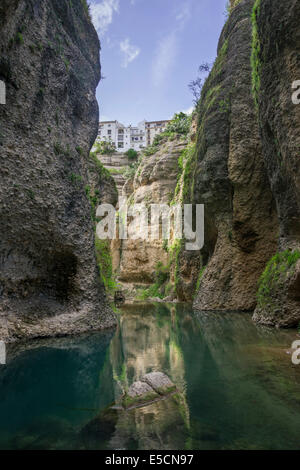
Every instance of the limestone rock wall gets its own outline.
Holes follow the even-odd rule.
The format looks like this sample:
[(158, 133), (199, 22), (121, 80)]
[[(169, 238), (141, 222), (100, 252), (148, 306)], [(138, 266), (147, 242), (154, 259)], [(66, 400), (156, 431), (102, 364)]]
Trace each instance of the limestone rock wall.
[[(151, 204), (170, 204), (173, 197), (175, 188), (177, 183), (178, 169), (178, 160), (182, 152), (186, 146), (185, 142), (178, 139), (171, 141), (167, 141), (160, 145), (159, 151), (150, 156), (144, 156), (132, 182), (127, 182), (125, 189), (126, 191), (131, 187), (133, 191), (129, 197), (130, 204), (137, 204), (144, 203), (147, 207)], [(162, 240), (136, 240), (130, 239), (122, 241), (121, 250), (121, 255), (119, 271), (119, 279), (123, 282), (131, 282), (145, 284), (150, 284), (154, 282), (155, 271), (158, 261), (166, 265), (169, 259), (167, 251), (164, 249)]]
[(258, 39), (254, 49), (254, 54), (257, 59), (254, 74), (254, 82), (256, 93), (264, 160), (276, 205), (279, 221), (278, 253), (285, 252), (277, 262), (277, 271), (281, 270), (285, 275), (285, 279), (281, 275), (275, 286), (274, 280), (270, 279), (267, 295), (259, 304), (255, 312), (254, 319), (260, 323), (279, 326), (297, 326), (300, 320), (300, 263), (292, 264), (286, 250), (291, 250), (296, 254), (296, 258), (300, 256), (300, 161), (299, 157), (300, 141), (300, 105), (293, 104), (292, 97), (292, 85), (294, 81), (300, 80), (300, 30), (299, 25), (300, 1), (276, 2), (269, 0), (256, 1), (254, 24)]
[(250, 63), (252, 35), (251, 16), (254, 0), (241, 0), (233, 10), (222, 32), (218, 49), (218, 57), (209, 77), (204, 86), (198, 109), (199, 116), (196, 149), (197, 167), (195, 173), (195, 184), (194, 197), (196, 202), (205, 204), (205, 245), (202, 251), (202, 258), (205, 269), (199, 285), (199, 290), (194, 303), (195, 308), (206, 310), (253, 310), (256, 305), (257, 282), (269, 258), (276, 252), (277, 246), (278, 223), (274, 198), (271, 191), (263, 158), (263, 151), (252, 91), (251, 67)]
[(116, 184), (117, 189), (119, 195), (122, 195), (124, 185), (125, 185), (127, 178), (125, 174), (126, 171), (133, 162), (129, 160), (127, 156), (121, 153), (115, 153), (110, 155), (98, 155), (98, 159), (101, 161), (104, 166), (111, 174)]
[(1, 175), (0, 196), (0, 338), (8, 341), (29, 337), (59, 335), (112, 326), (115, 322), (114, 316), (106, 304), (104, 288), (100, 285), (94, 250), (94, 237), (89, 202), (84, 188), (88, 181), (88, 154), (97, 134), (98, 122), (98, 108), (95, 96), (95, 90), (100, 78), (99, 41), (88, 15), (85, 2), (80, 0), (2, 0), (0, 7), (0, 79), (5, 81), (7, 89), (7, 105), (0, 105), (0, 171)]

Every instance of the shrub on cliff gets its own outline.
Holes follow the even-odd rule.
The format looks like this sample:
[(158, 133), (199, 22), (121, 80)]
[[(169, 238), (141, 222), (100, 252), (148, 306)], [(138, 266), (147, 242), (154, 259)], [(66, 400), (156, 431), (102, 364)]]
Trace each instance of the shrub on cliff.
[(126, 152), (125, 153), (125, 154), (128, 158), (129, 160), (133, 160), (137, 159), (138, 155), (138, 152), (135, 150), (131, 148), (132, 149), (130, 149)]
[(167, 126), (165, 132), (162, 134), (169, 135), (173, 134), (178, 135), (182, 135), (187, 136), (190, 130), (191, 120), (191, 116), (188, 115), (182, 112), (175, 114), (173, 118)]
[(116, 148), (114, 143), (110, 141), (103, 141), (99, 142), (96, 142), (94, 145), (96, 155), (97, 154), (105, 155), (109, 155), (114, 153), (116, 152)]
[(112, 261), (110, 249), (110, 240), (101, 240), (95, 235), (95, 244), (96, 256), (101, 278), (103, 283), (105, 287), (107, 292), (113, 292), (117, 287), (117, 286), (113, 272)]
[(152, 145), (148, 146), (142, 153), (146, 156), (151, 156), (159, 150), (159, 146), (163, 143), (169, 140), (173, 140), (178, 137), (187, 137), (188, 133), (189, 133), (192, 119), (192, 117), (182, 112), (175, 114), (173, 118), (169, 123), (166, 128), (164, 132), (162, 132), (154, 137)]

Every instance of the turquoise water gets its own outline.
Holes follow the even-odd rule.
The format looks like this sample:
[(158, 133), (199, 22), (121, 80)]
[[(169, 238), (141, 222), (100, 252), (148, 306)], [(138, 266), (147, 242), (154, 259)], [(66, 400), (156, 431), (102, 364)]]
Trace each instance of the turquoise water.
[[(90, 334), (86, 336), (39, 341), (8, 347), (8, 366), (0, 366), (0, 449), (300, 449), (300, 366), (294, 366), (287, 351), (297, 336), (296, 331), (281, 331), (255, 326), (247, 314), (194, 313), (189, 306), (155, 304), (123, 308), (119, 318), (119, 327), (115, 331)], [(162, 371), (171, 377), (180, 391), (180, 400), (168, 399), (126, 412), (109, 408), (132, 383), (150, 371)]]

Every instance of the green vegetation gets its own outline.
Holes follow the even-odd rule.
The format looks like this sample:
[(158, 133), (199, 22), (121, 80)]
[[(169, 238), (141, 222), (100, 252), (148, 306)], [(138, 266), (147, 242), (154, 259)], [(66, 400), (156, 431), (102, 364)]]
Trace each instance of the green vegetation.
[(62, 57), (62, 59), (65, 65), (67, 71), (69, 71), (70, 65), (70, 61), (64, 57)]
[(96, 235), (95, 242), (95, 246), (97, 262), (101, 278), (106, 290), (110, 292), (116, 291), (117, 285), (113, 272), (112, 261), (110, 249), (110, 240), (100, 240)]
[(124, 167), (119, 169), (113, 168), (111, 168), (108, 170), (111, 175), (125, 174), (125, 173), (127, 169), (128, 168)]
[(261, 45), (259, 37), (258, 24), (257, 22), (259, 17), (260, 13), (261, 0), (256, 0), (253, 8), (252, 15), (252, 52), (251, 56), (252, 78), (252, 91), (256, 107), (258, 108), (258, 102), (261, 83), (261, 58), (260, 60), (261, 52)]
[(95, 222), (97, 221), (96, 216), (97, 207), (99, 206), (100, 202), (99, 195), (100, 197), (99, 190), (92, 190), (90, 186), (88, 184), (85, 188), (85, 191), (91, 206), (91, 217), (94, 223)]
[(82, 182), (82, 178), (83, 179), (81, 175), (79, 175), (72, 173), (70, 177), (70, 178), (72, 182), (72, 183), (76, 185), (78, 183)]
[(164, 266), (162, 262), (158, 262), (156, 266), (155, 275), (155, 283), (146, 289), (139, 289), (137, 296), (138, 300), (145, 300), (149, 298), (158, 298), (162, 299), (166, 296), (165, 289), (166, 285), (165, 284), (169, 281), (170, 277), (170, 265)]
[[(191, 201), (194, 188), (194, 173), (196, 166), (196, 160), (195, 143), (190, 143), (182, 152), (178, 160), (178, 179), (173, 198), (171, 201), (171, 205), (173, 205), (177, 202), (185, 202), (189, 197)], [(179, 193), (182, 188), (182, 196), (180, 201), (177, 200)]]
[(85, 12), (90, 20), (91, 20), (90, 9), (90, 4), (86, 1), (88, 0), (81, 0), (81, 3), (85, 11)]
[(66, 148), (63, 147), (61, 143), (57, 142), (54, 145), (54, 152), (57, 156), (61, 155), (62, 156), (69, 157), (71, 154), (70, 148), (68, 144)]
[(163, 134), (164, 134), (169, 137), (173, 135), (178, 136), (178, 135), (187, 136), (190, 130), (190, 128), (192, 117), (191, 115), (189, 116), (182, 112), (179, 113), (174, 115), (173, 119), (171, 120)]
[(257, 295), (258, 306), (263, 307), (273, 304), (273, 295), (274, 293), (283, 289), (288, 274), (293, 271), (297, 262), (300, 258), (300, 251), (294, 251), (286, 250), (286, 251), (278, 253), (269, 261), (264, 272), (260, 278)]
[(230, 16), (234, 8), (239, 4), (241, 0), (234, 0), (231, 5), (231, 3), (230, 0), (228, 0), (226, 4), (225, 11), (225, 13), (224, 13), (227, 18)]
[(170, 265), (174, 265), (174, 286), (175, 292), (176, 292), (180, 279), (180, 255), (183, 245), (184, 241), (182, 240), (175, 240), (175, 241), (169, 250), (170, 256)]
[[(117, 286), (113, 272), (110, 248), (110, 240), (100, 240), (95, 233), (95, 249), (98, 267), (101, 279), (105, 287), (106, 291), (111, 293), (116, 290)], [(95, 173), (98, 177), (98, 181), (95, 188), (88, 185), (85, 186), (85, 192), (91, 207), (91, 217), (95, 227), (96, 228), (97, 219), (96, 214), (97, 209), (101, 202), (101, 195), (98, 187), (100, 188), (105, 180), (109, 180), (114, 185), (114, 181), (109, 172), (98, 159), (96, 152), (90, 152), (90, 158), (94, 164), (89, 169), (90, 172)]]
[(22, 36), (21, 32), (18, 32), (16, 35), (16, 36), (15, 40), (18, 45), (22, 45), (24, 43), (23, 34)]
[(35, 192), (33, 190), (29, 189), (27, 190), (26, 191), (28, 196), (31, 200), (35, 199)]
[(205, 266), (200, 269), (197, 281), (195, 290), (194, 297), (195, 298), (199, 290), (201, 281), (205, 271), (206, 267), (207, 266)]
[(14, 44), (21, 45), (25, 44), (24, 43), (24, 39), (21, 30), (23, 29), (21, 28), (22, 29), (18, 31), (15, 36), (10, 38), (9, 42), (9, 46), (10, 48), (13, 47)]
[(159, 398), (159, 395), (153, 391), (146, 394), (140, 395), (142, 396), (131, 397), (126, 394), (123, 398), (123, 405), (126, 409), (132, 406), (139, 405), (153, 401), (155, 399)]
[(184, 113), (180, 112), (181, 113), (175, 114), (173, 118), (167, 126), (165, 131), (155, 136), (154, 140), (152, 145), (148, 146), (142, 153), (146, 156), (150, 156), (154, 154), (158, 151), (161, 144), (179, 137), (186, 138), (190, 130), (191, 123), (192, 119), (192, 116), (189, 116)]
[(130, 149), (126, 152), (125, 153), (125, 154), (128, 158), (130, 160), (134, 160), (138, 158), (138, 152), (135, 150), (131, 148), (132, 149)]
[(102, 180), (105, 179), (111, 180), (111, 176), (109, 170), (107, 170), (97, 157), (97, 152), (90, 152), (90, 157), (93, 161), (95, 165), (95, 170), (99, 175), (99, 176)]
[(93, 153), (104, 155), (110, 155), (116, 152), (116, 148), (114, 143), (110, 141), (103, 141), (99, 142), (96, 142), (94, 145), (95, 149), (96, 149)]
[[(109, 172), (98, 159), (96, 153), (91, 152), (90, 157), (94, 164), (90, 169), (90, 171), (96, 173), (98, 176), (98, 186), (100, 187), (103, 183), (103, 181), (108, 180), (113, 184), (115, 184)], [(91, 188), (88, 184), (85, 188), (85, 191), (91, 206), (91, 217), (94, 223), (97, 223), (96, 212), (97, 208), (100, 203), (100, 194), (98, 189)]]
[(83, 149), (79, 146), (78, 146), (75, 148), (77, 152), (79, 155), (83, 155)]
[(142, 158), (139, 159), (133, 163), (130, 164), (125, 170), (123, 174), (126, 179), (130, 179), (134, 178), (135, 175), (141, 163)]

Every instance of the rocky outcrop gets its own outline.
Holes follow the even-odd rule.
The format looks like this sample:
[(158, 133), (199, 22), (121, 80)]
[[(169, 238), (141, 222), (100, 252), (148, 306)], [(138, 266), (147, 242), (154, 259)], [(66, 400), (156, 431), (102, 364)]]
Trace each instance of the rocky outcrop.
[(132, 165), (135, 160), (130, 160), (125, 154), (121, 153), (113, 153), (115, 154), (105, 155), (98, 154), (97, 156), (106, 169), (110, 172), (116, 184), (119, 195), (121, 195), (123, 191), (123, 188), (127, 180), (126, 171)]
[(1, 39), (0, 78), (6, 82), (7, 104), (0, 106), (1, 134), (0, 138), (1, 154), (0, 220), (1, 232), (0, 259), (0, 338), (9, 341), (27, 337), (61, 335), (112, 326), (115, 322), (114, 316), (106, 304), (104, 290), (100, 283), (95, 257), (93, 227), (90, 204), (85, 191), (88, 180), (89, 151), (97, 135), (98, 121), (98, 108), (94, 93), (100, 77), (99, 40), (89, 18), (86, 1), (53, 0), (46, 2), (42, 0), (2, 0), (0, 8)]
[(242, 0), (234, 8), (223, 30), (218, 47), (218, 57), (207, 81), (204, 86), (198, 109), (199, 116), (196, 147), (196, 164), (194, 190), (194, 202), (205, 204), (205, 245), (202, 251), (202, 262), (205, 269), (199, 282), (199, 289), (194, 305), (196, 309), (211, 310), (254, 310), (256, 303), (257, 282), (269, 258), (276, 252), (278, 225), (275, 202), (270, 187), (263, 159), (263, 151), (254, 102), (251, 91), (251, 67), (250, 63), (252, 34), (251, 16), (254, 0)]
[[(152, 155), (144, 156), (135, 174), (133, 182), (126, 184), (126, 189), (132, 185), (133, 190), (128, 200), (130, 205), (137, 204), (145, 204), (147, 208), (152, 204), (169, 204), (173, 198), (179, 172), (178, 163), (179, 157), (186, 146), (186, 142), (180, 139), (170, 140), (166, 138), (157, 151)], [(156, 269), (158, 263), (167, 264), (169, 258), (162, 239), (156, 240), (131, 239), (126, 240), (122, 240), (119, 273), (119, 280), (126, 283), (131, 282), (139, 284), (150, 284), (154, 282)]]
[[(299, 158), (300, 138), (300, 106), (292, 102), (292, 84), (300, 78), (300, 34), (299, 25), (300, 5), (299, 1), (283, 2), (274, 2), (270, 0), (256, 1), (253, 17), (253, 29), (255, 33), (253, 44), (253, 85), (258, 111), (264, 160), (277, 209), (279, 221), (279, 254), (271, 260), (261, 280), (258, 305), (253, 318), (260, 323), (279, 326), (296, 326), (300, 320), (300, 268), (298, 260), (300, 256), (300, 162)], [(276, 281), (270, 270), (277, 273)]]

